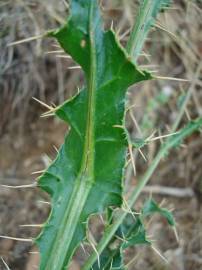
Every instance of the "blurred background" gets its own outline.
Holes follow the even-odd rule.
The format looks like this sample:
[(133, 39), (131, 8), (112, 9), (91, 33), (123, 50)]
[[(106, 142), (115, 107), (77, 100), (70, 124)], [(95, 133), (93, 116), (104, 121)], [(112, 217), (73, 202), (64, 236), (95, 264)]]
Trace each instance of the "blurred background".
[[(59, 104), (76, 92), (83, 82), (83, 74), (81, 70), (68, 68), (77, 65), (72, 60), (66, 59), (56, 43), (50, 39), (43, 39), (8, 47), (11, 42), (39, 35), (45, 31), (59, 27), (65, 20), (69, 11), (67, 2), (60, 0), (0, 0), (0, 7), (0, 184), (13, 185), (28, 185), (33, 183), (37, 176), (31, 173), (45, 169), (57, 153), (56, 149), (62, 144), (64, 135), (68, 127), (56, 119), (39, 117), (46, 110), (31, 97), (35, 97), (48, 104)], [(184, 78), (190, 82), (182, 82), (166, 80), (159, 80), (143, 83), (129, 89), (128, 96), (129, 105), (133, 105), (127, 116), (127, 127), (132, 137), (137, 138), (146, 137), (155, 132), (156, 136), (170, 133), (170, 128), (180, 110), (187, 93), (191, 92), (181, 124), (181, 127), (189, 120), (202, 115), (202, 66), (201, 62), (202, 52), (202, 2), (195, 0), (173, 0), (173, 5), (158, 17), (155, 27), (153, 27), (145, 44), (144, 51), (139, 60), (139, 65), (161, 76)], [(166, 224), (165, 220), (158, 216), (154, 217), (148, 227), (148, 233), (155, 240), (155, 244), (168, 261), (168, 265), (149, 248), (141, 247), (130, 250), (130, 258), (134, 259), (128, 269), (135, 270), (143, 269), (148, 270), (202, 270), (202, 137), (200, 133), (195, 133), (185, 141), (183, 145), (173, 150), (161, 163), (137, 204), (135, 209), (140, 209), (143, 201), (152, 193), (154, 198), (165, 207), (172, 209), (176, 219), (179, 241), (177, 241), (173, 232)], [(37, 236), (39, 229), (21, 226), (28, 224), (42, 224), (46, 219), (50, 209), (48, 202), (49, 198), (37, 188), (26, 187), (18, 189), (11, 189), (0, 186), (0, 235), (24, 238), (31, 238)], [(113, 20), (113, 27), (124, 47), (137, 13), (138, 1), (131, 0), (102, 1), (102, 11), (106, 29), (110, 27)], [(28, 242), (22, 242), (9, 239), (0, 239), (0, 255), (9, 266), (11, 270), (25, 270), (37, 269), (39, 258), (35, 248)], [(138, 151), (134, 151), (137, 174), (135, 177), (130, 165), (126, 172), (126, 189), (130, 190), (135, 186), (137, 179), (150, 164), (160, 144), (160, 141), (154, 141), (142, 150), (147, 162)], [(80, 250), (74, 260), (70, 270), (77, 270), (83, 259)], [(95, 235), (101, 230), (99, 222), (92, 220), (92, 230)], [(0, 269), (8, 269), (4, 263), (0, 260)]]

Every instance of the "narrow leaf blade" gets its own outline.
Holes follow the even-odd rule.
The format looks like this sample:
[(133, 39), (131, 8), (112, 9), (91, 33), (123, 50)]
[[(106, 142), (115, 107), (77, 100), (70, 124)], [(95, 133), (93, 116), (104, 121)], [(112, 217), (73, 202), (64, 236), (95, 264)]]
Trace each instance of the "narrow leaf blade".
[(40, 187), (50, 194), (52, 201), (52, 209), (48, 220), (42, 232), (36, 240), (41, 252), (40, 270), (57, 270), (66, 269), (78, 245), (86, 236), (86, 224), (90, 215), (94, 213), (103, 212), (107, 206), (122, 206), (122, 182), (127, 146), (126, 136), (123, 130), (114, 126), (123, 124), (125, 107), (125, 95), (128, 87), (132, 84), (152, 78), (149, 73), (138, 70), (116, 39), (115, 34), (111, 31), (103, 32), (97, 0), (72, 0), (70, 17), (66, 25), (60, 29), (48, 34), (57, 39), (61, 46), (82, 68), (85, 73), (86, 84), (81, 92), (57, 108), (55, 114), (70, 125), (71, 129), (59, 151), (57, 158), (39, 180)]

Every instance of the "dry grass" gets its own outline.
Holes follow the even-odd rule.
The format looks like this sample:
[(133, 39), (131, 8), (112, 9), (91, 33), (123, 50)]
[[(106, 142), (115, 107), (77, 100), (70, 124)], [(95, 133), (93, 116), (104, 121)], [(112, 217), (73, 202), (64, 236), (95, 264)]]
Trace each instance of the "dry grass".
[[(42, 111), (41, 107), (32, 100), (32, 95), (46, 102), (58, 104), (73, 93), (82, 82), (82, 73), (78, 70), (70, 70), (66, 67), (75, 65), (70, 60), (57, 57), (53, 54), (45, 54), (46, 51), (59, 50), (51, 40), (39, 40), (7, 48), (7, 43), (41, 34), (45, 30), (57, 27), (63, 20), (65, 12), (63, 1), (47, 1), (5, 0), (0, 3), (0, 48), (1, 52), (0, 59), (0, 143), (0, 182), (17, 185), (30, 182), (34, 177), (30, 175), (33, 170), (42, 170), (49, 162), (47, 156), (54, 157), (56, 152), (51, 145), (60, 146), (65, 129), (62, 124), (52, 120), (39, 120), (39, 116)], [(202, 46), (202, 36), (201, 5), (200, 1), (175, 1), (173, 8), (160, 16), (158, 24), (151, 32), (144, 49), (145, 55), (140, 57), (139, 64), (146, 67), (163, 76), (183, 78), (189, 79), (191, 83), (181, 83), (173, 81), (159, 80), (155, 82), (143, 84), (135, 89), (131, 88), (129, 94), (129, 100), (132, 107), (127, 117), (127, 127), (133, 137), (147, 136), (156, 130), (156, 135), (169, 133), (171, 126), (181, 109), (181, 104), (189, 91), (186, 109), (181, 125), (190, 119), (202, 114), (201, 68)], [(160, 201), (165, 197), (164, 191), (167, 187), (174, 188), (166, 196), (167, 202), (163, 204), (168, 207), (174, 207), (180, 240), (177, 244), (173, 232), (166, 227), (162, 219), (155, 218), (149, 228), (149, 234), (153, 234), (153, 238), (157, 239), (157, 246), (169, 260), (169, 265), (165, 265), (150, 249), (143, 248), (130, 251), (129, 257), (138, 255), (134, 263), (128, 268), (132, 270), (146, 269), (158, 270), (162, 269), (187, 270), (202, 270), (202, 235), (201, 231), (202, 223), (202, 210), (201, 206), (202, 198), (202, 141), (200, 135), (193, 135), (186, 141), (186, 145), (172, 152), (170, 156), (163, 161), (152, 179), (151, 184), (160, 186), (154, 196)], [(5, 234), (21, 237), (31, 237), (36, 235), (36, 230), (20, 228), (18, 224), (40, 223), (45, 219), (49, 206), (37, 202), (41, 200), (47, 200), (44, 195), (35, 190), (23, 191), (0, 189), (1, 206), (0, 211), (0, 234)], [(112, 1), (102, 1), (104, 9), (104, 15), (107, 27), (111, 25), (113, 18), (113, 24), (120, 37), (123, 44), (127, 41), (127, 30), (131, 27), (135, 14), (137, 1), (116, 0)], [(0, 241), (0, 253), (11, 268), (15, 270), (30, 269), (37, 260), (36, 255), (30, 255), (31, 248), (29, 244), (17, 243), (13, 241)], [(155, 141), (142, 151), (147, 158), (147, 164), (138, 152), (134, 152), (137, 174), (141, 174), (151, 161), (160, 142)], [(136, 179), (133, 175), (130, 165), (125, 176), (128, 190), (136, 183)], [(176, 193), (176, 186), (183, 192), (189, 190), (183, 197), (179, 197), (180, 192)], [(149, 187), (142, 197), (148, 196), (153, 187)], [(194, 76), (198, 70), (198, 77)], [(143, 202), (140, 200), (138, 207)], [(77, 269), (76, 264), (73, 269)]]

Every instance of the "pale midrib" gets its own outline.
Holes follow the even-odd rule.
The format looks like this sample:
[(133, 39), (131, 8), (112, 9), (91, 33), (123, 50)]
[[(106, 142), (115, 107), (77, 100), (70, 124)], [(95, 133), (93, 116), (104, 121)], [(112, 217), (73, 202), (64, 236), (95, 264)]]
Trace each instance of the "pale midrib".
[(95, 56), (96, 51), (94, 42), (93, 19), (94, 2), (92, 2), (90, 13), (89, 26), (90, 39), (91, 49), (91, 59), (90, 76), (88, 86), (88, 108), (86, 130), (86, 134), (84, 148), (84, 154), (81, 166), (80, 172), (75, 182), (75, 184), (70, 200), (67, 201), (68, 205), (65, 211), (61, 226), (54, 241), (56, 243), (50, 251), (49, 258), (47, 257), (48, 261), (45, 270), (59, 270), (63, 269), (64, 264), (67, 252), (72, 242), (76, 228), (77, 228), (79, 219), (80, 217), (93, 184), (94, 178), (93, 169), (94, 171), (94, 119), (95, 109), (96, 75), (96, 60)]

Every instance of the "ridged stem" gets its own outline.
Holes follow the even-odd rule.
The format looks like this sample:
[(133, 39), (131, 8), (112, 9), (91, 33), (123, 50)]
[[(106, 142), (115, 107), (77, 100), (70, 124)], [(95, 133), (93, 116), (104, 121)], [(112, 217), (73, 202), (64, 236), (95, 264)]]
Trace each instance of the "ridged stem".
[[(176, 134), (174, 138), (168, 138), (157, 154), (147, 171), (139, 181), (137, 185), (132, 193), (128, 202), (129, 207), (132, 208), (146, 184), (147, 184), (161, 160), (168, 152), (171, 148), (175, 147), (182, 140), (192, 133), (194, 131), (198, 129), (202, 126), (202, 118), (199, 118), (197, 121), (193, 122), (190, 126), (183, 129), (180, 134)], [(97, 252), (98, 253), (93, 253), (86, 262), (82, 269), (83, 270), (90, 270), (94, 263), (96, 262), (97, 258), (97, 254), (101, 254), (115, 234), (119, 227), (122, 223), (127, 214), (126, 210), (125, 212), (120, 213), (113, 224), (107, 228), (101, 240), (97, 246), (96, 248)]]

